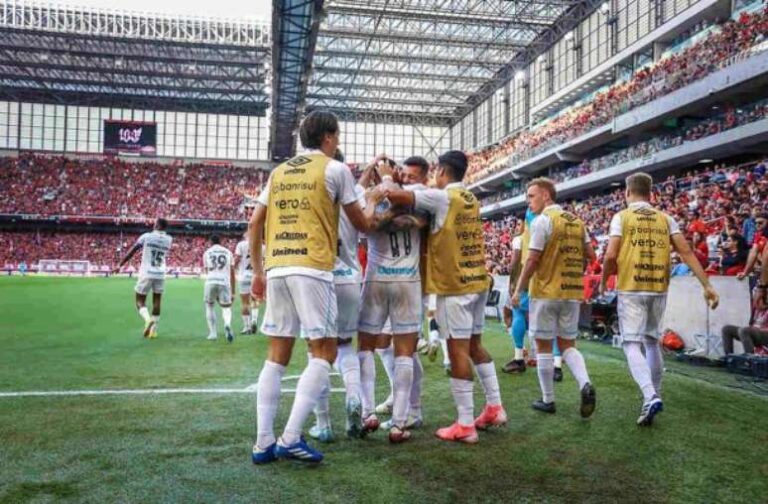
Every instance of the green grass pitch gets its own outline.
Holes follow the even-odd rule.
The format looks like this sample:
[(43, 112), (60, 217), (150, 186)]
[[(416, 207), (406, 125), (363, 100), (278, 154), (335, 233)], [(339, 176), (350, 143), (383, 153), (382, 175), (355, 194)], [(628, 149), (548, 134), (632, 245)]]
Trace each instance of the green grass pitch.
[[(544, 417), (528, 406), (540, 394), (534, 369), (521, 376), (499, 375), (503, 399), (511, 420), (505, 429), (482, 434), (478, 446), (446, 444), (434, 439), (432, 430), (453, 421), (455, 412), (441, 364), (425, 361), (424, 409), (426, 425), (405, 445), (391, 446), (382, 432), (360, 441), (343, 439), (342, 393), (333, 394), (331, 405), (338, 441), (322, 447), (327, 460), (314, 469), (285, 461), (258, 468), (250, 463), (249, 454), (256, 428), (253, 394), (186, 394), (50, 397), (0, 397), (0, 502), (504, 502), (765, 502), (768, 498), (768, 400), (765, 395), (737, 389), (743, 381), (721, 371), (695, 368), (668, 361), (664, 392), (666, 409), (652, 429), (640, 429), (633, 424), (639, 411), (639, 394), (628, 373), (622, 353), (605, 345), (581, 343), (598, 396), (598, 410), (589, 422), (579, 419), (577, 387), (567, 370), (564, 382), (556, 385), (558, 414)], [(0, 392), (172, 388), (244, 388), (256, 382), (265, 353), (264, 337), (237, 337), (234, 343), (208, 342), (202, 304), (203, 282), (196, 280), (168, 280), (158, 340), (143, 340), (141, 322), (133, 307), (133, 281), (122, 279), (61, 279), (2, 277), (0, 287)], [(489, 322), (485, 342), (499, 366), (509, 358), (510, 342), (499, 323)], [(305, 346), (298, 342), (288, 375), (300, 373), (306, 361)], [(294, 395), (284, 394), (276, 424), (281, 429)], [(378, 367), (377, 400), (386, 395), (385, 374)], [(482, 393), (476, 385), (476, 412), (480, 412)], [(241, 322), (235, 306), (234, 327), (239, 332)]]

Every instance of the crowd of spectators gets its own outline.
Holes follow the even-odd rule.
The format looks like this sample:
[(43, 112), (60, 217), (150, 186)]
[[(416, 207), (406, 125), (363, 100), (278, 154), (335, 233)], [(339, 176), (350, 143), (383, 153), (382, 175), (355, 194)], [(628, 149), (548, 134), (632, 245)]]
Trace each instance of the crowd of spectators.
[[(696, 255), (710, 273), (736, 275), (744, 269), (749, 251), (757, 237), (760, 222), (768, 212), (768, 158), (754, 163), (738, 166), (717, 165), (658, 181), (654, 189), (653, 200), (656, 206), (675, 218), (692, 244)], [(597, 250), (601, 252), (608, 238), (608, 229), (612, 216), (625, 207), (623, 188), (606, 194), (580, 200), (570, 200), (562, 203), (563, 207), (578, 215), (587, 225)], [(495, 274), (507, 274), (512, 254), (511, 244), (516, 223), (520, 216), (508, 215), (497, 220), (484, 222), (487, 266)]]
[[(115, 267), (137, 240), (139, 234), (78, 232), (74, 233), (62, 232), (2, 231), (0, 235), (0, 265), (17, 265), (23, 261), (31, 267), (40, 261), (49, 259), (78, 261), (85, 260), (90, 261), (92, 265)], [(173, 243), (167, 265), (172, 270), (183, 268), (201, 267), (203, 253), (211, 244), (206, 236), (173, 234)], [(221, 244), (233, 251), (238, 240), (231, 237), (221, 237)], [(142, 253), (138, 252), (129, 263), (138, 272)]]
[(203, 164), (169, 165), (152, 162), (130, 162), (115, 158), (83, 159), (65, 157), (23, 154), (18, 157), (0, 158), (0, 213), (54, 215), (79, 215), (100, 216), (185, 218), (215, 220), (243, 220), (242, 205), (245, 199), (257, 193), (266, 181), (268, 173), (258, 169)]
[(638, 71), (629, 80), (617, 83), (604, 92), (597, 93), (589, 103), (569, 110), (534, 130), (526, 130), (504, 140), (498, 145), (478, 151), (470, 156), (470, 166), (465, 182), (472, 183), (500, 170), (518, 163), (605, 124), (618, 115), (681, 88), (730, 64), (765, 39), (768, 34), (768, 8), (754, 13), (744, 13), (736, 20), (728, 20), (717, 29), (712, 29), (708, 35), (681, 52), (662, 58), (651, 66)]
[[(763, 100), (738, 108), (729, 106), (712, 117), (695, 122), (636, 144), (632, 146), (595, 159), (587, 159), (576, 165), (568, 167), (551, 169), (546, 176), (558, 183), (578, 178), (591, 173), (602, 170), (690, 142), (768, 117), (768, 100)], [(484, 205), (514, 197), (524, 193), (525, 183), (520, 183), (511, 189), (492, 194), (481, 199)]]

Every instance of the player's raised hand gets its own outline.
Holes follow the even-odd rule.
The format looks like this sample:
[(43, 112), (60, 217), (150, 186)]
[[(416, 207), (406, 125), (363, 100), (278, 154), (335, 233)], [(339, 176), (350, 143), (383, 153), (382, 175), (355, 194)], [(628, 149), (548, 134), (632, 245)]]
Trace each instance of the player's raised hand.
[(265, 296), (265, 277), (263, 271), (258, 272), (254, 271), (252, 279), (251, 290), (251, 295), (255, 300), (259, 301), (263, 301)]
[(719, 296), (715, 289), (711, 285), (707, 285), (704, 289), (704, 297), (708, 304), (711, 309), (716, 309), (719, 304)]

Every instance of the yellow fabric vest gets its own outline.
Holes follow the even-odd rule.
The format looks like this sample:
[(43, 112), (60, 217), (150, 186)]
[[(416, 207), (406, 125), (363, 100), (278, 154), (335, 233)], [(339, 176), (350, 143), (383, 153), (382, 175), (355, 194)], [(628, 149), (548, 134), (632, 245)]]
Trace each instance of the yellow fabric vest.
[(520, 236), (521, 245), (520, 254), (520, 263), (515, 266), (510, 272), (510, 279), (516, 283), (520, 276), (527, 260), (528, 256), (528, 247), (530, 239), (530, 232), (527, 223), (524, 223), (523, 231)]
[(619, 213), (622, 226), (622, 236), (618, 259), (618, 275), (617, 290), (630, 292), (637, 291), (662, 293), (667, 291), (670, 279), (670, 257), (671, 245), (669, 224), (666, 214), (658, 210), (648, 207), (625, 209)]
[(550, 209), (543, 212), (552, 221), (552, 234), (543, 251), (537, 267), (530, 284), (530, 298), (560, 300), (583, 300), (584, 296), (583, 276), (584, 268), (584, 224), (578, 217), (561, 209)]
[(444, 225), (437, 233), (430, 234), (428, 241), (427, 273), (426, 290), (429, 294), (448, 295), (461, 295), (486, 291), (489, 286), (489, 278), (485, 266), (484, 236), (480, 216), (480, 204), (473, 194), (464, 188), (454, 187), (447, 190), (449, 201), (449, 208)]
[(338, 242), (339, 206), (329, 198), (325, 181), (325, 172), (330, 159), (321, 153), (302, 156), (297, 156), (275, 168), (270, 181), (270, 190), (265, 232), (266, 244), (265, 269), (294, 266), (308, 267), (328, 271), (333, 271)]

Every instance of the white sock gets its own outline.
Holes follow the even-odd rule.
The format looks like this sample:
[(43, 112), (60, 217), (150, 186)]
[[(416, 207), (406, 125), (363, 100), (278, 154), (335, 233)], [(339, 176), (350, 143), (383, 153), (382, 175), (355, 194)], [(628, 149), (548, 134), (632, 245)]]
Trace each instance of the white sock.
[(568, 366), (571, 372), (578, 383), (579, 391), (583, 388), (585, 384), (589, 383), (590, 381), (583, 356), (579, 350), (574, 347), (570, 347), (563, 352), (563, 359)]
[(423, 367), (419, 357), (418, 352), (413, 354), (413, 382), (410, 394), (410, 406), (409, 404), (410, 415), (415, 418), (422, 418), (421, 405), (422, 384), (423, 374)]
[(280, 442), (286, 446), (293, 444), (299, 441), (306, 418), (313, 410), (323, 389), (329, 381), (330, 364), (323, 359), (312, 358), (298, 380), (294, 402)]
[(440, 339), (439, 335), (439, 331), (435, 330), (429, 332), (429, 342), (430, 344), (434, 344), (438, 343)]
[(650, 401), (656, 393), (651, 376), (651, 371), (642, 353), (641, 343), (626, 341), (623, 344), (623, 349), (626, 356), (630, 372), (633, 378), (641, 390), (645, 402)]
[(644, 343), (646, 360), (650, 369), (652, 379), (655, 391), (658, 396), (661, 396), (662, 388), (663, 364), (663, 358), (660, 346), (658, 340), (654, 338), (644, 337)]
[(542, 401), (549, 403), (555, 401), (554, 390), (554, 365), (552, 353), (549, 354), (537, 353), (537, 372), (542, 393)]
[(250, 317), (251, 321), (251, 323), (257, 323), (259, 314), (259, 312), (258, 308), (254, 308), (256, 309), (251, 309), (250, 313), (251, 313)]
[(413, 384), (414, 370), (413, 356), (399, 356), (394, 359), (394, 376), (392, 420), (394, 425), (404, 427), (407, 420), (411, 390)]
[(390, 387), (393, 388), (394, 384), (394, 352), (393, 347), (391, 344), (388, 348), (384, 349), (376, 349), (376, 353), (378, 354), (381, 360), (382, 364), (390, 382)]
[(222, 307), (222, 312), (224, 323), (226, 327), (230, 327), (231, 325), (232, 313), (231, 307), (224, 307), (223, 309)]
[(258, 378), (256, 404), (257, 416), (257, 446), (263, 450), (275, 442), (275, 438), (273, 429), (274, 419), (278, 410), (281, 393), (281, 380), (286, 368), (279, 364), (266, 360)]
[(514, 360), (523, 360), (524, 358), (524, 349), (520, 348), (515, 348), (514, 351)]
[(314, 409), (314, 413), (316, 417), (317, 426), (322, 429), (330, 427), (330, 414), (329, 407), (330, 385), (330, 375), (325, 384), (321, 390), (320, 395), (318, 398), (317, 404)]
[(147, 323), (151, 320), (148, 308), (146, 306), (142, 306), (144, 307), (139, 308), (138, 312), (142, 319)]
[(475, 367), (485, 393), (487, 405), (501, 405), (500, 390), (495, 367), (492, 362), (475, 365)]
[(361, 388), (361, 370), (360, 361), (351, 344), (343, 344), (338, 347), (337, 359), (335, 364), (338, 371), (341, 375), (345, 386), (346, 394), (346, 401), (348, 402), (353, 399), (361, 400), (362, 391)]
[(443, 359), (443, 364), (444, 366), (448, 366), (450, 365), (450, 361), (446, 339), (440, 339), (441, 349), (442, 347)]
[(206, 319), (209, 330), (209, 335), (217, 333), (217, 318), (215, 309), (214, 305), (205, 303), (205, 307), (206, 315)]
[(554, 367), (558, 368), (562, 368), (563, 363), (563, 359), (562, 355), (558, 356), (554, 356), (553, 359), (554, 363)]
[(160, 315), (153, 315), (152, 314), (151, 319), (154, 323), (154, 328), (152, 329), (156, 332), (158, 329), (159, 325)]
[(374, 358), (372, 351), (361, 351), (357, 353), (360, 364), (360, 370), (362, 397), (362, 406), (363, 418), (374, 412), (375, 408), (375, 387), (376, 371)]
[(241, 315), (243, 326), (245, 328), (250, 328), (251, 324), (250, 318), (249, 315)]
[(473, 391), (473, 382), (469, 380), (450, 378), (451, 391), (457, 408), (458, 416), (458, 423), (465, 426), (470, 426), (474, 424)]

